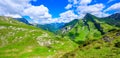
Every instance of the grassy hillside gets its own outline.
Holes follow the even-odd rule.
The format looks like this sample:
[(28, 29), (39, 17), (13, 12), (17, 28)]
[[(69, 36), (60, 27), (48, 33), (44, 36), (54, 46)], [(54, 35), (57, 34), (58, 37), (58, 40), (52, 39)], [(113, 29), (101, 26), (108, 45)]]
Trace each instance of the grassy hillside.
[[(70, 39), (78, 43), (81, 43), (87, 40), (96, 40), (102, 38), (102, 36), (108, 32), (110, 32), (114, 30), (119, 30), (119, 28), (113, 25), (110, 25), (103, 21), (101, 21), (102, 19), (96, 17), (90, 14), (88, 14), (84, 17), (85, 18), (80, 20), (73, 26), (75, 27), (73, 27), (69, 30), (67, 31), (69, 32), (65, 31), (67, 32), (63, 35), (65, 36), (69, 36), (67, 37), (72, 38)], [(68, 29), (72, 26), (71, 25), (69, 25), (65, 27), (67, 28), (65, 29)], [(62, 31), (64, 31), (63, 29)]]
[(32, 26), (29, 26), (25, 24), (12, 19), (13, 18), (8, 17), (4, 17), (0, 16), (0, 58), (28, 58), (26, 57), (31, 58), (58, 58), (65, 54), (66, 53), (73, 50), (77, 47), (77, 44), (76, 44), (70, 40), (66, 37), (62, 38), (60, 36), (52, 34), (53, 33), (48, 32)]
[(85, 43), (79, 46), (79, 47), (72, 51), (68, 53), (67, 53), (63, 56), (60, 58), (82, 58), (80, 57), (85, 58), (119, 58), (120, 56), (120, 30), (116, 30), (116, 31), (109, 32), (101, 38), (99, 40), (93, 41), (85, 41)]

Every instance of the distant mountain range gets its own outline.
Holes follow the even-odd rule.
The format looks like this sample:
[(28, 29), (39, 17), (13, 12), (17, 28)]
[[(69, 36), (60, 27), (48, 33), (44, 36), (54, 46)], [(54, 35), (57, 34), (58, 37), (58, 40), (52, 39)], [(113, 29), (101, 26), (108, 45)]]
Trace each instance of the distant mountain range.
[(103, 18), (101, 18), (101, 20), (106, 22), (107, 23), (111, 25), (116, 25), (114, 26), (120, 27), (120, 13), (115, 13), (117, 14), (114, 14), (110, 16)]
[(59, 30), (63, 28), (65, 25), (65, 23), (49, 23), (51, 24), (47, 24), (41, 25), (42, 24), (37, 24), (36, 27), (41, 28), (48, 31), (55, 33)]
[[(85, 23), (86, 26), (87, 24), (86, 21), (94, 21), (94, 20), (91, 20), (93, 18), (93, 19), (98, 19), (98, 20), (106, 23), (110, 25), (113, 25), (117, 27), (120, 27), (120, 22), (119, 21), (120, 21), (120, 13), (116, 13), (116, 14), (111, 15), (107, 17), (104, 17), (104, 18), (99, 18), (94, 16), (95, 16), (88, 13), (86, 14), (86, 16), (83, 18), (83, 21)], [(79, 21), (79, 19), (74, 19), (74, 20), (68, 23), (50, 23), (50, 24), (44, 24), (43, 26), (42, 24), (36, 24), (35, 26), (39, 28), (41, 28), (45, 30), (55, 33), (59, 32), (62, 29), (66, 28), (66, 26), (71, 25), (70, 29), (75, 26), (74, 26)], [(25, 18), (14, 18), (19, 21), (29, 25), (33, 25), (28, 22)], [(85, 19), (85, 18), (87, 18)], [(80, 19), (81, 20), (81, 19)], [(87, 20), (86, 19), (87, 19)], [(88, 26), (89, 27), (89, 26)], [(96, 26), (97, 27), (97, 26)], [(89, 28), (90, 29), (90, 28)]]

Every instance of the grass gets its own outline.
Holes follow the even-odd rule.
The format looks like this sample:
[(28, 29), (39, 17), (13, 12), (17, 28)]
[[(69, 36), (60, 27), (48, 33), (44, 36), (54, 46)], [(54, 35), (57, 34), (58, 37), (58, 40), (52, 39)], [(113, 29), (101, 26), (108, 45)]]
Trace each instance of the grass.
[(68, 58), (66, 57), (71, 58), (82, 58), (80, 57), (85, 58), (119, 58), (120, 56), (120, 48), (118, 46), (120, 45), (116, 46), (116, 42), (118, 44), (119, 41), (120, 43), (120, 36), (116, 36), (116, 33), (118, 33), (118, 31), (114, 31), (110, 32), (103, 36), (110, 36), (108, 37), (113, 38), (115, 39), (110, 42), (105, 42), (105, 41), (101, 39), (94, 41), (91, 42), (85, 46), (82, 46), (75, 49), (75, 50), (68, 53), (63, 56), (62, 58)]
[[(33, 58), (38, 57), (45, 58), (49, 57), (54, 58), (61, 56), (66, 53), (73, 50), (77, 47), (77, 44), (76, 44), (72, 41), (70, 39), (64, 38), (60, 38), (62, 37), (58, 35), (54, 35), (54, 34), (44, 30), (37, 28), (33, 26), (30, 26), (25, 24), (12, 19), (13, 18), (5, 17), (0, 17), (0, 23), (1, 21), (0, 26), (0, 58), (27, 58), (27, 57), (29, 58)], [(71, 49), (66, 49), (69, 48)]]

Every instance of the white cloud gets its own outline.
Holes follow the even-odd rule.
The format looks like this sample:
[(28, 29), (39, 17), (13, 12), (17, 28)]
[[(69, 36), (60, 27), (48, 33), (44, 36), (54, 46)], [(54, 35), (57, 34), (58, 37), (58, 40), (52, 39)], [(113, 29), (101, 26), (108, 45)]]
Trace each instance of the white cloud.
[(102, 4), (94, 4), (96, 5), (84, 6), (78, 6), (77, 10), (80, 12), (84, 13), (88, 13), (97, 12), (101, 11), (104, 7), (104, 5)]
[(69, 9), (72, 8), (72, 4), (68, 4), (65, 8), (65, 9)]
[[(49, 9), (43, 5), (39, 5), (41, 6), (32, 6), (28, 8), (23, 11), (23, 15), (31, 16), (29, 17), (35, 20), (33, 21), (36, 23), (38, 23), (43, 24), (48, 23), (48, 22), (46, 22), (51, 20), (52, 22), (52, 16), (53, 15), (49, 14)], [(49, 22), (49, 23), (50, 23), (51, 22)]]
[(63, 21), (61, 22), (69, 22), (75, 19), (78, 19), (78, 16), (75, 14), (74, 13), (72, 10), (69, 10), (60, 14), (60, 18), (59, 19)]
[(22, 15), (27, 15), (31, 17), (33, 19), (37, 20), (42, 19), (46, 19), (51, 18), (51, 14), (50, 16), (48, 8), (43, 5), (39, 5), (41, 6), (32, 6), (26, 9), (25, 9), (23, 13), (25, 13)]
[(80, 4), (82, 5), (86, 5), (92, 2), (92, 0), (80, 0)]
[(79, 6), (77, 7), (77, 11), (80, 16), (82, 15), (82, 18), (86, 13), (90, 13), (98, 17), (101, 17), (106, 16), (108, 15), (103, 12), (102, 11), (105, 6), (102, 4), (93, 4), (95, 5), (83, 6)]
[(20, 15), (16, 14), (8, 14), (4, 15), (4, 16), (16, 18), (22, 18)]
[(116, 3), (111, 6), (105, 10), (105, 12), (113, 10), (117, 12), (120, 12), (120, 2), (118, 3)]

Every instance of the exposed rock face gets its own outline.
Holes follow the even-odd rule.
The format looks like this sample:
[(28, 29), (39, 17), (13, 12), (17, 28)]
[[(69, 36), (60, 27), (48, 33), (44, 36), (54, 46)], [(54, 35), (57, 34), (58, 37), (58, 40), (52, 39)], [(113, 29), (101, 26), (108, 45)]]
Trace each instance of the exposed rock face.
[(66, 27), (62, 29), (62, 34), (66, 33), (67, 32), (71, 29), (73, 28), (70, 26)]
[(72, 29), (75, 25), (75, 24), (79, 22), (79, 20), (78, 19), (74, 19), (74, 20), (70, 22), (65, 24), (64, 28), (60, 29), (62, 30), (62, 34), (66, 33), (67, 32)]
[(104, 36), (102, 39), (106, 42), (110, 42), (114, 39), (109, 37), (110, 36)]
[(49, 37), (48, 34), (43, 34), (35, 39), (37, 40), (37, 41), (40, 46), (50, 46), (52, 44), (52, 40), (47, 40), (43, 38), (48, 37)]

